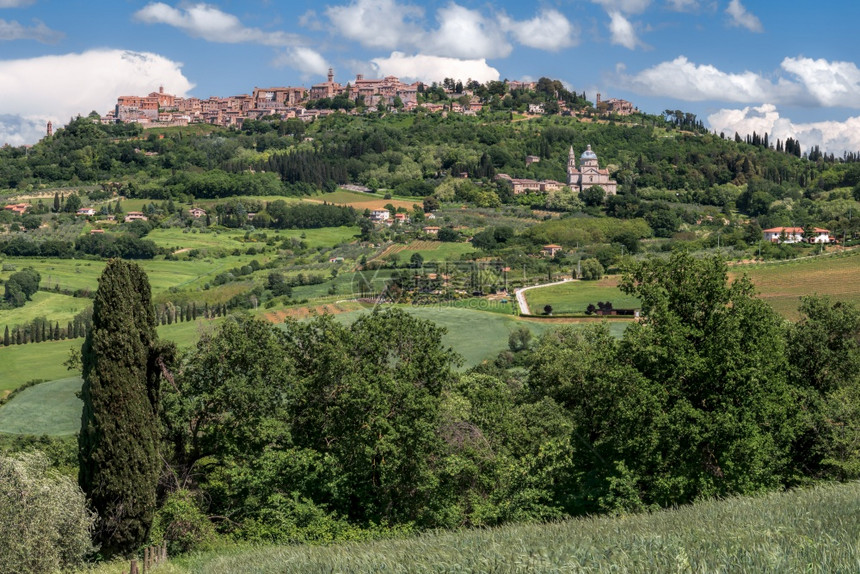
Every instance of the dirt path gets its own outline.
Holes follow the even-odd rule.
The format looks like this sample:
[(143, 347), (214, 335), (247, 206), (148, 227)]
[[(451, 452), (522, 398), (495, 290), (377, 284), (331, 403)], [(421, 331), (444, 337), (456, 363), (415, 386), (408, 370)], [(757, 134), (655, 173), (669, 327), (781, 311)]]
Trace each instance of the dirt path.
[(537, 288), (545, 287), (562, 284), (573, 281), (575, 279), (563, 279), (565, 280), (536, 285), (515, 290), (515, 293), (521, 315), (531, 315), (524, 293), (525, 291)]

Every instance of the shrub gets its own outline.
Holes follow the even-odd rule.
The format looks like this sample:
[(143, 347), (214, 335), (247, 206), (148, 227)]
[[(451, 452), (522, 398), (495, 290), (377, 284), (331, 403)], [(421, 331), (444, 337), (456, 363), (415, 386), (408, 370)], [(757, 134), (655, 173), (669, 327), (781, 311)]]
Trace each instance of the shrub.
[(594, 258), (590, 258), (588, 259), (583, 259), (580, 264), (581, 274), (581, 279), (586, 280), (598, 280), (602, 278), (605, 269), (598, 259)]
[(74, 480), (51, 469), (48, 459), (43, 453), (37, 451), (8, 457), (0, 457), (0, 538), (3, 542), (3, 550), (0, 554), (0, 573), (67, 571), (81, 565), (86, 557), (93, 549), (90, 536), (96, 516), (87, 509), (85, 496)]
[(169, 554), (183, 553), (193, 550), (201, 550), (207, 548), (216, 538), (214, 527), (208, 518), (199, 508), (192, 493), (183, 489), (170, 494), (161, 508), (157, 512), (153, 523), (152, 540), (155, 544), (167, 543)]

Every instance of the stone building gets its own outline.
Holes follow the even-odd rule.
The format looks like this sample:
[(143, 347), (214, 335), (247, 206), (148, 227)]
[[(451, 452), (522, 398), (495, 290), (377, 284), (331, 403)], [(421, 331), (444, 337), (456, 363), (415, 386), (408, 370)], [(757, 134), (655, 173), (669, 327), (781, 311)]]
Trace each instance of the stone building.
[(609, 173), (607, 169), (600, 169), (597, 156), (591, 149), (591, 145), (588, 145), (586, 151), (581, 155), (579, 168), (577, 168), (576, 161), (576, 157), (572, 145), (569, 152), (568, 166), (567, 170), (568, 176), (567, 182), (572, 191), (578, 192), (582, 192), (594, 186), (599, 186), (603, 188), (607, 195), (615, 195), (617, 192), (617, 181), (609, 179)]

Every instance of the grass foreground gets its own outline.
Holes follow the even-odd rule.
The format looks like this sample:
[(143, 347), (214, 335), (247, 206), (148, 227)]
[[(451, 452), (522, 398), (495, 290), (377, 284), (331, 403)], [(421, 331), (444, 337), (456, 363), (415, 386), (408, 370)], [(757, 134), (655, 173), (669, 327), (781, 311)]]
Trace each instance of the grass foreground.
[[(186, 573), (226, 574), (233, 573), (360, 573), (373, 572), (404, 573), (479, 572), (483, 573), (618, 572), (645, 573), (690, 572), (700, 573), (735, 572), (858, 572), (860, 561), (860, 482), (757, 496), (707, 501), (676, 509), (619, 517), (593, 517), (540, 525), (514, 525), (497, 528), (428, 533), (409, 538), (320, 546), (298, 545), (255, 547), (231, 547), (176, 558), (157, 570), (165, 574)], [(95, 572), (105, 574), (122, 571), (119, 563), (100, 566)]]

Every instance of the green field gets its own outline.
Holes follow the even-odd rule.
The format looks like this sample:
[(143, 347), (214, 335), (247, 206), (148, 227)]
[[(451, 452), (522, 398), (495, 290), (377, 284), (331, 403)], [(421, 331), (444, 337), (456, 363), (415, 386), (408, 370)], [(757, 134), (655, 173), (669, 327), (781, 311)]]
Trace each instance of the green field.
[(639, 301), (634, 297), (626, 295), (617, 287), (619, 277), (611, 276), (598, 281), (575, 281), (546, 287), (531, 289), (525, 292), (525, 296), (532, 314), (541, 314), (545, 305), (552, 305), (554, 315), (563, 314), (584, 314), (588, 305), (592, 304), (596, 306), (598, 302), (611, 302), (614, 308), (621, 309), (631, 309), (639, 307)]
[(59, 322), (61, 327), (65, 327), (68, 321), (92, 304), (92, 300), (85, 298), (77, 298), (62, 294), (39, 291), (32, 296), (32, 300), (26, 303), (23, 307), (7, 310), (0, 310), (0, 327), (17, 325), (27, 323), (38, 317), (44, 317), (49, 320)]
[[(154, 295), (172, 288), (201, 288), (218, 274), (235, 267), (240, 267), (255, 259), (264, 265), (271, 256), (259, 255), (244, 255), (177, 261), (170, 261), (158, 259), (136, 261), (147, 272)], [(64, 259), (32, 258), (8, 258), (3, 261), (12, 264), (19, 270), (31, 266), (41, 274), (41, 284), (46, 288), (52, 288), (56, 285), (65, 290), (89, 289), (93, 293), (98, 285), (98, 279), (105, 265), (105, 261)], [(0, 278), (6, 279), (13, 271), (0, 272)]]
[(840, 254), (794, 260), (753, 265), (740, 265), (730, 268), (730, 276), (735, 277), (745, 274), (750, 278), (759, 293), (759, 297), (766, 301), (778, 312), (786, 318), (795, 319), (799, 317), (797, 310), (802, 296), (816, 294), (829, 296), (834, 299), (851, 302), (860, 307), (860, 250), (855, 250)]
[[(175, 228), (167, 229), (156, 229), (150, 232), (146, 238), (152, 240), (157, 246), (177, 250), (199, 249), (204, 250), (223, 250), (228, 252), (238, 248), (244, 250), (248, 248), (257, 246), (254, 241), (244, 242), (245, 230), (221, 230), (203, 233), (199, 232), (195, 233), (193, 229)], [(359, 232), (358, 226), (347, 227), (325, 228), (301, 230), (262, 230), (270, 238), (275, 238), (278, 242), (291, 238), (303, 239), (311, 248), (332, 246), (347, 242), (353, 241)]]
[(384, 207), (385, 204), (391, 204), (396, 208), (404, 208), (411, 212), (414, 205), (422, 206), (423, 198), (415, 197), (393, 197), (389, 199), (385, 199), (383, 193), (371, 194), (340, 189), (336, 191), (316, 196), (309, 196), (302, 199), (309, 201), (334, 203), (344, 205), (349, 205), (359, 210), (368, 209), (376, 209)]
[(79, 377), (71, 377), (39, 384), (25, 389), (6, 404), (0, 407), (0, 433), (61, 436), (74, 434), (80, 430), (82, 403), (76, 394), (80, 389), (83, 380)]
[(401, 263), (408, 262), (415, 253), (419, 254), (425, 262), (459, 261), (464, 254), (474, 253), (475, 249), (470, 243), (450, 242), (444, 242), (427, 240), (413, 241), (408, 244), (393, 245), (384, 251), (378, 258), (386, 260), (396, 256)]
[[(421, 307), (399, 306), (416, 317), (431, 321), (447, 329), (447, 333), (443, 337), (443, 342), (464, 358), (463, 368), (470, 368), (485, 360), (494, 358), (499, 352), (507, 348), (509, 334), (522, 325), (528, 327), (536, 337), (561, 325), (554, 323), (521, 320), (510, 315), (445, 306)], [(335, 315), (335, 319), (345, 324), (349, 323), (370, 310), (361, 310)], [(611, 332), (619, 337), (626, 327), (626, 323), (610, 324)]]
[(70, 351), (73, 347), (79, 348), (83, 342), (81, 338), (72, 340), (55, 341), (0, 347), (0, 396), (4, 396), (10, 391), (31, 380), (40, 379), (49, 381), (68, 377), (70, 373), (63, 364), (68, 359)]
[[(80, 348), (83, 338), (73, 340), (57, 341), (0, 347), (0, 396), (5, 396), (8, 392), (33, 379), (40, 379), (51, 381), (67, 377), (70, 373), (63, 364), (68, 359), (70, 349), (74, 347)], [(211, 327), (218, 319), (207, 321), (202, 319), (194, 322), (177, 323), (158, 327), (159, 338), (174, 341), (180, 347), (189, 347), (198, 340), (200, 331)], [(14, 401), (20, 400), (16, 397)]]
[[(637, 515), (591, 517), (546, 524), (511, 525), (498, 528), (431, 532), (410, 537), (329, 545), (225, 546), (216, 550), (179, 557), (163, 567), (166, 574), (202, 572), (209, 574), (258, 573), (294, 573), (311, 574), (337, 572), (446, 573), (647, 573), (808, 573), (857, 572), (860, 564), (860, 483), (854, 482), (758, 496), (705, 501), (675, 509)], [(97, 574), (118, 574), (128, 563), (115, 562), (98, 567)]]

